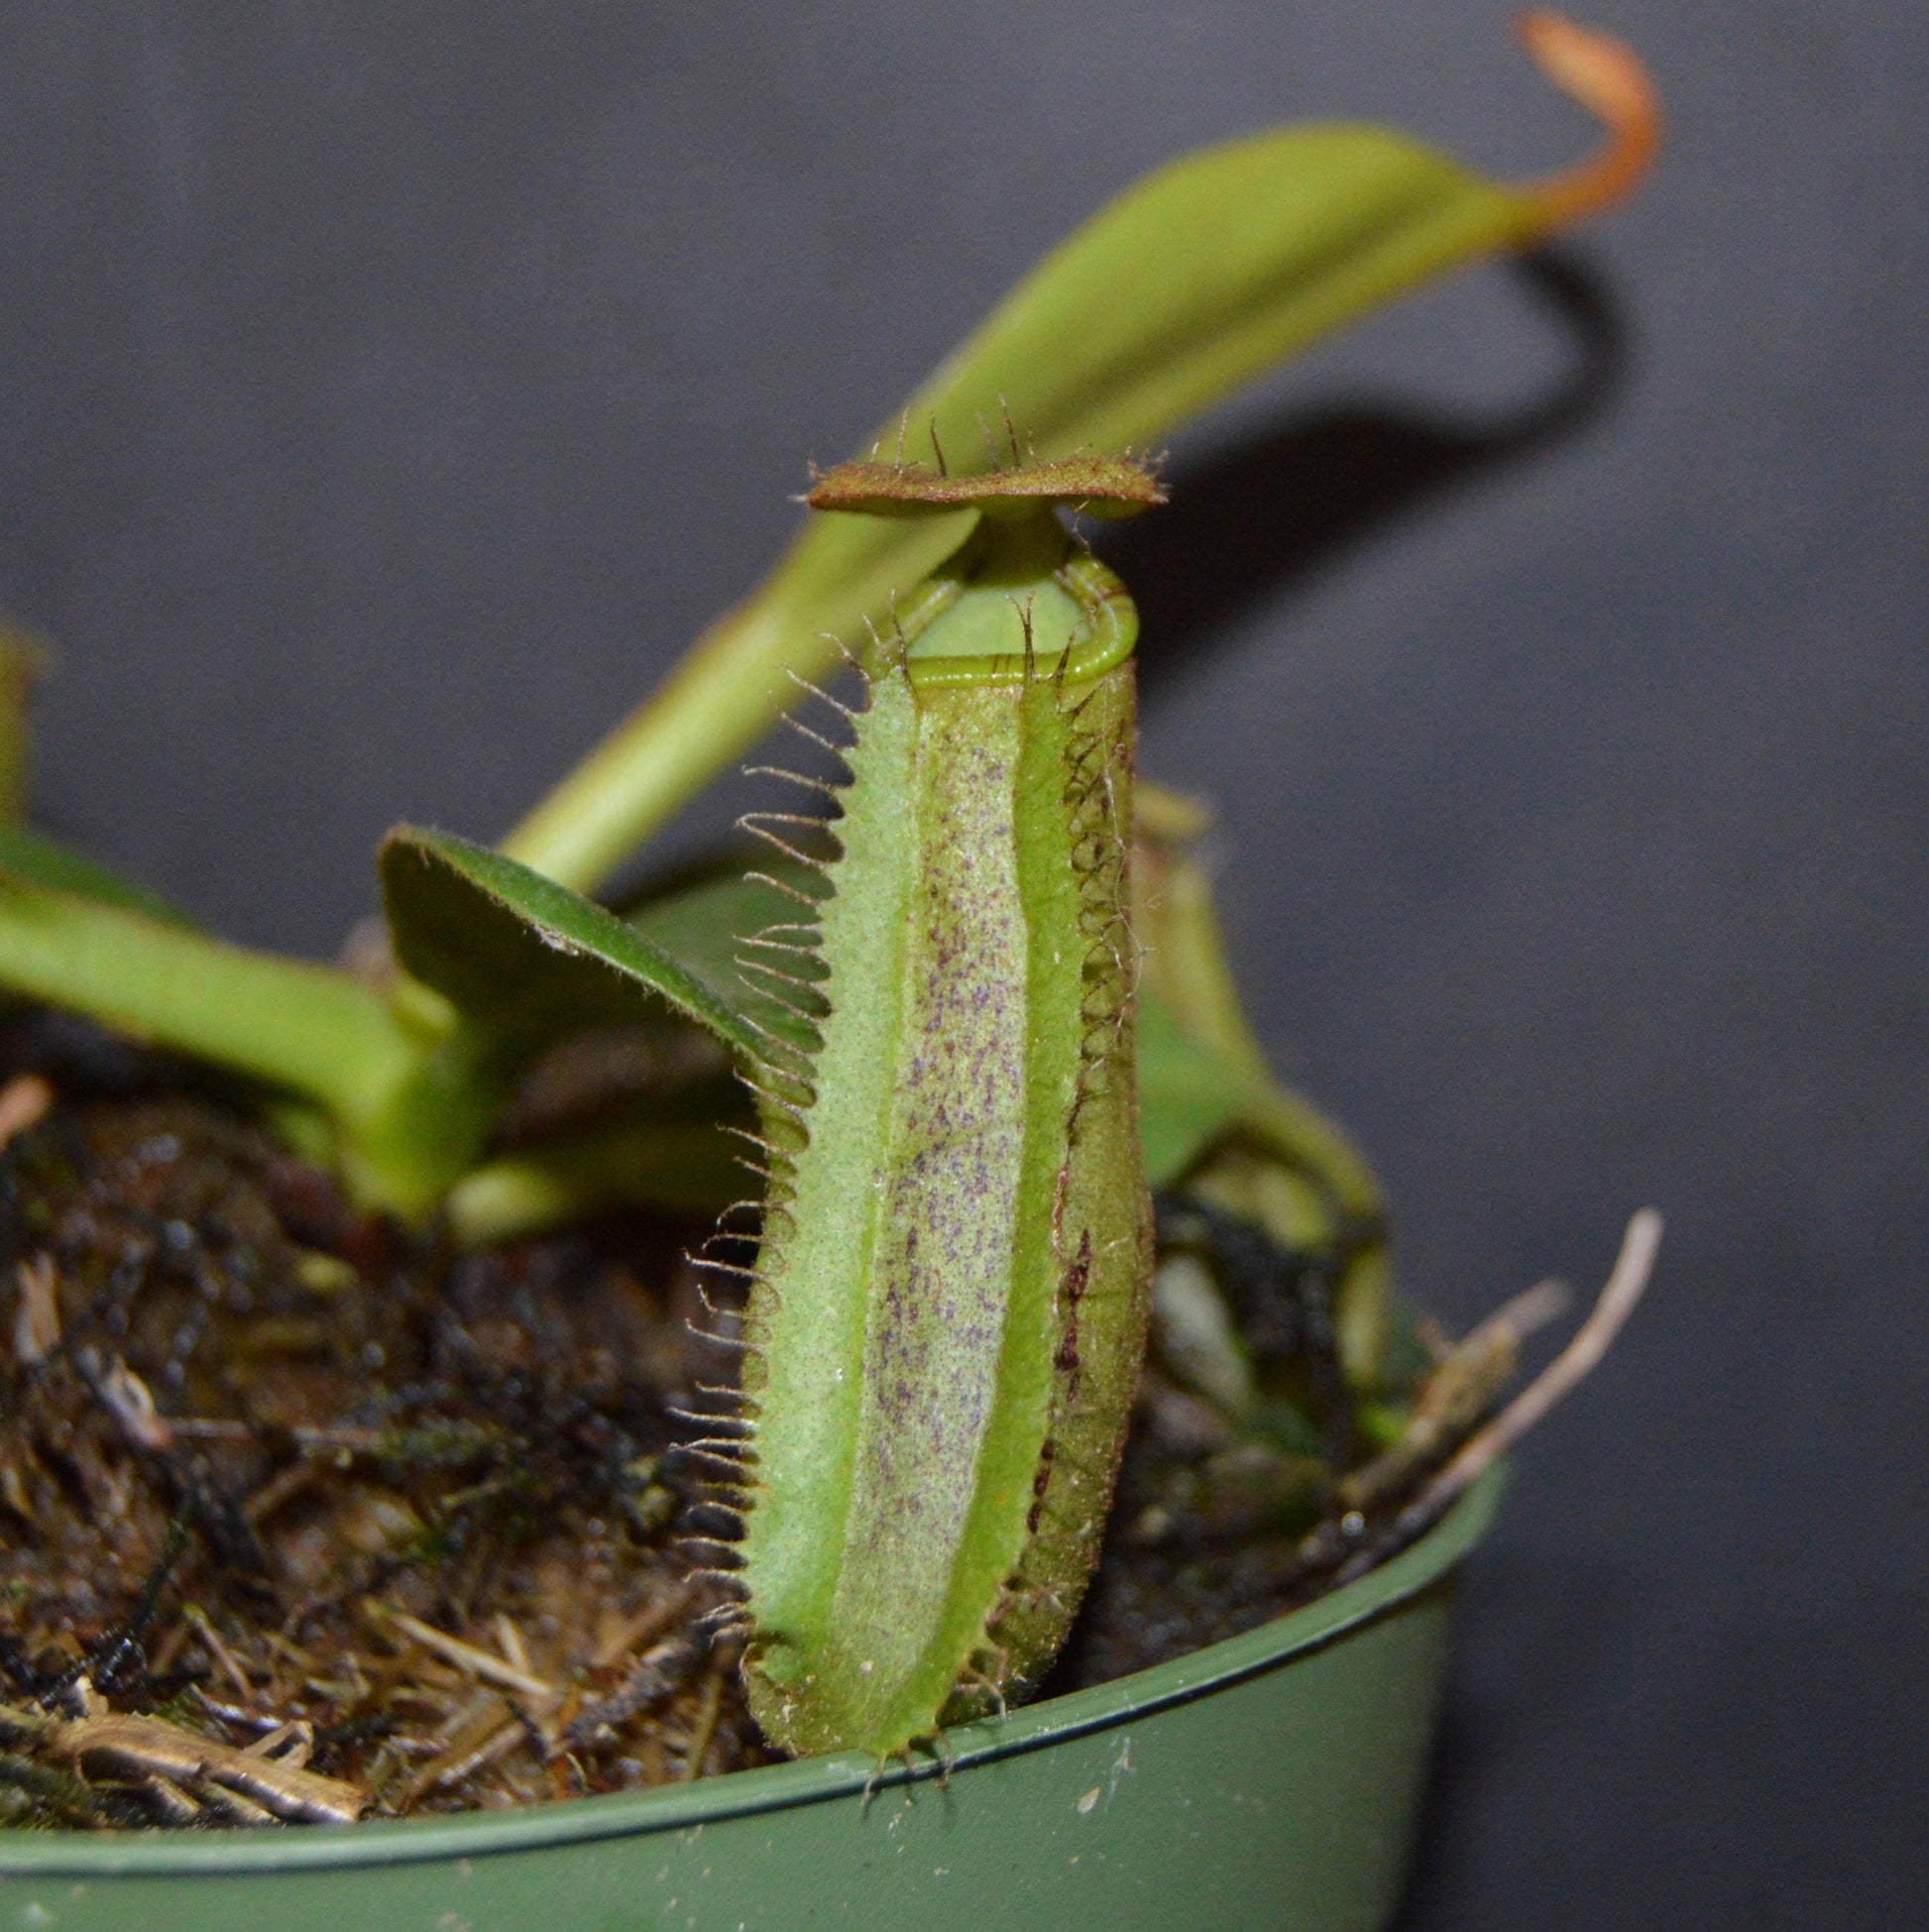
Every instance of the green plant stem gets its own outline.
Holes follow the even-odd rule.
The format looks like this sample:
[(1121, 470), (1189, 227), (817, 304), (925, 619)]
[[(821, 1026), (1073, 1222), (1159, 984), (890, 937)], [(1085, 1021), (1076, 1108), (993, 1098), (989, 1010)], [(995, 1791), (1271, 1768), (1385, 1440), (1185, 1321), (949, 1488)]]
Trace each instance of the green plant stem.
[(858, 643), (866, 615), (887, 622), (892, 593), (915, 584), (957, 547), (977, 512), (966, 511), (936, 521), (884, 526), (818, 519), (800, 536), (765, 586), (710, 625), (658, 690), (507, 837), (504, 852), (579, 891), (594, 892), (642, 841), (762, 737), (799, 694), (787, 673), (818, 679), (838, 660), (838, 640)]
[(336, 969), (233, 946), (129, 909), (13, 875), (0, 878), (0, 980), (12, 990), (67, 1008), (148, 1043), (219, 1064), (314, 1102), (335, 1122), (352, 1184), (363, 1196), (407, 1213), (422, 1212), (461, 1168), (479, 1131), (466, 1095), (475, 1080), (466, 1054), (425, 1015), (401, 1014), (382, 993)]

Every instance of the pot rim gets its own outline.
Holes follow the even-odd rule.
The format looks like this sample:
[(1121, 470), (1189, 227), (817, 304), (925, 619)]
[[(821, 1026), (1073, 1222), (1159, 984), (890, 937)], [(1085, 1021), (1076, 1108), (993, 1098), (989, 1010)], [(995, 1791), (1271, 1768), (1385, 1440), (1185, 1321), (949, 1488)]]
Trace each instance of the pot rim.
[(947, 1731), (947, 1754), (881, 1769), (867, 1754), (853, 1752), (757, 1767), (695, 1782), (505, 1810), (259, 1833), (0, 1831), (0, 1875), (92, 1877), (253, 1874), (374, 1867), (473, 1858), (672, 1831), (855, 1796), (938, 1777), (1126, 1724), (1284, 1666), (1432, 1586), (1456, 1565), (1490, 1525), (1505, 1481), (1504, 1467), (1488, 1471), (1423, 1537), (1367, 1575), (1294, 1612), (1152, 1668)]

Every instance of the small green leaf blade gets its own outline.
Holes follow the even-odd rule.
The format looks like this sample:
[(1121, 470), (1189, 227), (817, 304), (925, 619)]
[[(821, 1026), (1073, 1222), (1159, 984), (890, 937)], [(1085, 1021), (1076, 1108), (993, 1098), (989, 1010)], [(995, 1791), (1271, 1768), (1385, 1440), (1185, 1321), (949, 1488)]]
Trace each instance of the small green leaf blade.
[[(682, 966), (720, 1000), (806, 1054), (819, 1043), (810, 1012), (819, 1005), (810, 988), (823, 969), (813, 950), (795, 945), (814, 927), (822, 880), (808, 868), (775, 856), (729, 854), (706, 866), (695, 878), (627, 907), (624, 916), (632, 929)], [(784, 975), (764, 990), (754, 990), (745, 979), (768, 978), (771, 969)], [(768, 937), (784, 942), (773, 957), (759, 944)]]
[(140, 914), (170, 925), (191, 928), (195, 923), (156, 892), (117, 873), (80, 851), (25, 825), (0, 825), (0, 872)]
[(407, 972), (448, 999), (467, 1018), (519, 1050), (636, 1015), (639, 1002), (663, 1005), (704, 1027), (740, 1059), (754, 1064), (766, 1058), (770, 1044), (745, 1012), (614, 913), (496, 852), (449, 834), (404, 826), (385, 840), (380, 862), (385, 905), (397, 960)]

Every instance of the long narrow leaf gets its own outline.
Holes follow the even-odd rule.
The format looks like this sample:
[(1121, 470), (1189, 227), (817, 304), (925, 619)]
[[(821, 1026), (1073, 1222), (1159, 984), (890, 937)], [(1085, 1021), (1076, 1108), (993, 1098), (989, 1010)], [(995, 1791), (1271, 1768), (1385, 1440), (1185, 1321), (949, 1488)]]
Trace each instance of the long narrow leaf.
[(343, 972), (219, 942), (144, 912), (10, 871), (0, 873), (0, 986), (77, 1012), (125, 1034), (249, 1075), (318, 1101), (341, 1119), (367, 1114), (404, 1075), (412, 1050), (380, 995)]
[(0, 872), (139, 913), (173, 926), (189, 927), (194, 923), (156, 892), (111, 870), (81, 852), (47, 835), (20, 825), (0, 825)]
[[(912, 452), (973, 471), (987, 468), (986, 429), (1010, 419), (1038, 458), (1148, 445), (1282, 360), (1433, 276), (1479, 256), (1524, 246), (1626, 191), (1653, 147), (1655, 115), (1644, 74), (1625, 49), (1544, 15), (1527, 22), (1530, 49), (1550, 77), (1607, 120), (1613, 137), (1602, 159), (1529, 188), (1500, 185), (1400, 135), (1357, 125), (1293, 128), (1203, 151), (1160, 170), (1123, 193), (1043, 262), (879, 433), (887, 451), (907, 424)], [(762, 588), (706, 631), (664, 686), (508, 838), (504, 850), (547, 875), (591, 891), (651, 832), (759, 736), (795, 694), (784, 673), (818, 677), (868, 621), (887, 623), (892, 594), (909, 589), (963, 537), (973, 512), (914, 523), (832, 517), (813, 521)]]

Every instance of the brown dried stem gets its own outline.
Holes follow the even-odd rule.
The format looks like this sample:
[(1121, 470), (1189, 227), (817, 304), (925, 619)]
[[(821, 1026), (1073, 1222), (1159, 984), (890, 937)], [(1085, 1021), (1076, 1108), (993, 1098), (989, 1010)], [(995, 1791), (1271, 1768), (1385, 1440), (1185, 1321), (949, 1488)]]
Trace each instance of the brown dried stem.
[(1663, 1231), (1663, 1220), (1656, 1209), (1643, 1208), (1630, 1219), (1617, 1262), (1590, 1314), (1560, 1354), (1492, 1422), (1472, 1436), (1382, 1534), (1351, 1557), (1337, 1572), (1335, 1583), (1349, 1582), (1428, 1530), (1465, 1491), (1596, 1367), (1645, 1293)]
[(1585, 162), (1525, 186), (1524, 192), (1536, 203), (1548, 232), (1558, 231), (1627, 197), (1645, 176), (1661, 143), (1661, 118), (1657, 96), (1645, 66), (1633, 50), (1617, 39), (1585, 29), (1555, 12), (1534, 10), (1521, 16), (1517, 28), (1530, 56), (1548, 80), (1601, 120), (1608, 138), (1602, 150)]

